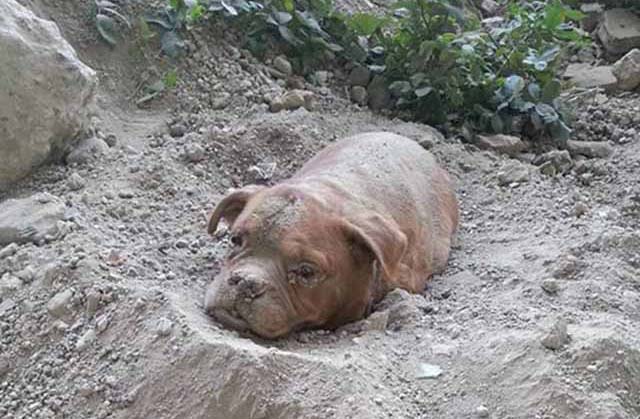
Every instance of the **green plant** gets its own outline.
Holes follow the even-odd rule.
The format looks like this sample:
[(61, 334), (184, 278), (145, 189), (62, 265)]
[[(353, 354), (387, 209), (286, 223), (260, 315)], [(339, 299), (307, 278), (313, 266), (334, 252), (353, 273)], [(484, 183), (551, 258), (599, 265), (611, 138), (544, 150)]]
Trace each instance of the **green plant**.
[(103, 40), (112, 45), (117, 45), (117, 33), (119, 33), (119, 22), (124, 25), (129, 29), (131, 29), (131, 25), (129, 21), (121, 12), (119, 7), (115, 4), (106, 0), (95, 0), (95, 17), (96, 27)]
[(199, 21), (204, 15), (206, 11), (204, 6), (197, 0), (167, 0), (167, 5), (160, 12), (147, 15), (144, 21), (157, 27), (161, 34), (161, 50), (168, 56), (172, 58), (177, 58), (183, 54), (185, 47), (180, 31)]

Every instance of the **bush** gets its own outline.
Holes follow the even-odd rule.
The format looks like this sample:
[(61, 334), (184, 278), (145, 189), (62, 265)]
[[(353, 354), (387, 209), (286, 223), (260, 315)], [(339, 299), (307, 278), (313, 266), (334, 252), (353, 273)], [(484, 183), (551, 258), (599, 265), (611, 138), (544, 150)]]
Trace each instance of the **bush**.
[(560, 56), (567, 45), (583, 43), (585, 38), (573, 24), (584, 17), (558, 0), (538, 1), (522, 1), (510, 0), (504, 17), (483, 23), (465, 11), (461, 0), (399, 0), (388, 15), (380, 16), (364, 13), (349, 16), (336, 12), (330, 0), (266, 0), (262, 1), (238, 0), (170, 0), (163, 17), (148, 20), (164, 29), (163, 48), (168, 55), (176, 56), (181, 42), (177, 32), (184, 25), (198, 21), (206, 12), (240, 24), (247, 34), (247, 47), (258, 54), (265, 53), (266, 46), (277, 45), (290, 57), (299, 71), (312, 70), (319, 60), (336, 56), (348, 61), (361, 63), (385, 78), (393, 100), (393, 108), (410, 114), (414, 119), (435, 125), (451, 122), (463, 123), (473, 130), (503, 133), (516, 132), (532, 136), (549, 135), (561, 141), (569, 136), (568, 117), (559, 99), (561, 84), (556, 78)]

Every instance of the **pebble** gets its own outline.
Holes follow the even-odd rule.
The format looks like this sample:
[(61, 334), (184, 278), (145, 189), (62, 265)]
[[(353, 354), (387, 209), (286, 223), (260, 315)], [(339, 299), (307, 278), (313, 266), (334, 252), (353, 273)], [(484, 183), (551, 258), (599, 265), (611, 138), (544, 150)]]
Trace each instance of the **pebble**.
[(78, 351), (82, 351), (88, 347), (96, 341), (97, 337), (96, 333), (94, 329), (90, 329), (78, 340), (76, 344), (76, 348)]
[(362, 86), (352, 86), (351, 91), (351, 100), (361, 106), (366, 106), (368, 97), (366, 88)]
[(434, 379), (439, 377), (442, 375), (443, 371), (441, 367), (437, 365), (425, 363), (420, 363), (418, 367), (418, 371), (416, 377), (416, 378), (421, 379)]
[(488, 418), (489, 416), (489, 409), (483, 405), (481, 405), (476, 408), (476, 414), (478, 418)]
[(205, 159), (206, 155), (203, 147), (197, 144), (187, 144), (185, 148), (184, 154), (187, 160), (192, 163), (196, 163), (201, 161)]
[(99, 306), (100, 301), (102, 296), (101, 292), (97, 290), (93, 290), (87, 295), (86, 308), (87, 315), (92, 316), (95, 314)]
[(156, 326), (156, 332), (158, 336), (164, 337), (170, 335), (173, 325), (173, 324), (169, 319), (165, 318), (161, 318), (158, 322)]
[(181, 123), (176, 123), (172, 125), (171, 125), (169, 129), (169, 133), (172, 137), (176, 138), (181, 137), (185, 135), (187, 131), (187, 129), (185, 125)]
[(557, 294), (559, 290), (559, 286), (558, 281), (552, 278), (548, 279), (546, 279), (542, 281), (541, 287), (543, 290), (549, 294)]
[(288, 76), (292, 74), (292, 67), (291, 63), (287, 60), (285, 56), (280, 55), (276, 57), (273, 61), (273, 65), (276, 70)]
[(80, 190), (84, 188), (86, 184), (86, 180), (80, 175), (76, 172), (73, 172), (69, 177), (67, 181), (67, 185), (72, 191), (76, 191)]
[(58, 293), (48, 301), (47, 306), (47, 310), (52, 317), (59, 318), (68, 315), (70, 312), (68, 306), (73, 298), (73, 294), (72, 290), (68, 289)]
[(17, 243), (13, 242), (4, 247), (0, 250), (0, 259), (1, 259), (14, 255), (17, 251), (19, 247)]
[(569, 342), (569, 337), (567, 327), (567, 322), (562, 319), (558, 319), (550, 331), (542, 338), (541, 342), (544, 347), (551, 350), (557, 350), (561, 348)]

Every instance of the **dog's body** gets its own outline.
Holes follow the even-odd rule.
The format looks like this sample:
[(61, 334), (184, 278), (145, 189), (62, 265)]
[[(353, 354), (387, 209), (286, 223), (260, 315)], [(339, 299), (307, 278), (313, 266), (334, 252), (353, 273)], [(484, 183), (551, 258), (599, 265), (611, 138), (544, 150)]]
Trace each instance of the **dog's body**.
[(221, 218), (226, 218), (231, 226), (235, 247), (221, 274), (212, 282), (205, 299), (205, 308), (223, 323), (232, 327), (251, 330), (261, 336), (274, 338), (304, 327), (335, 327), (363, 317), (369, 308), (391, 289), (402, 288), (415, 293), (421, 292), (430, 276), (444, 269), (449, 256), (450, 242), (458, 224), (458, 205), (447, 173), (437, 165), (432, 155), (412, 140), (390, 133), (368, 133), (347, 138), (326, 148), (308, 162), (293, 177), (270, 188), (255, 186), (246, 187), (229, 195), (218, 205), (210, 220), (209, 231), (214, 232)]

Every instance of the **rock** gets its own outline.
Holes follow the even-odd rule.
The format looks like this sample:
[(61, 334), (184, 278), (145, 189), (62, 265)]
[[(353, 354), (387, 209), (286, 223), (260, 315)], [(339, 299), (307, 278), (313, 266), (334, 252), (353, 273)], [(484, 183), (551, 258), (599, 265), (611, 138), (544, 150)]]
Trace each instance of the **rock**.
[(348, 77), (348, 81), (351, 86), (359, 86), (364, 87), (368, 86), (371, 75), (370, 74), (370, 70), (366, 67), (357, 65), (350, 72)]
[(169, 126), (169, 132), (170, 136), (174, 138), (178, 138), (183, 136), (185, 135), (187, 131), (187, 127), (183, 124), (179, 122), (177, 122)]
[(366, 106), (368, 97), (366, 88), (361, 86), (352, 86), (351, 89), (351, 100), (361, 106)]
[(12, 242), (13, 243), (11, 243), (0, 250), (0, 259), (1, 259), (14, 255), (17, 251), (19, 247), (17, 244)]
[(581, 27), (587, 32), (591, 32), (596, 28), (602, 17), (602, 13), (604, 12), (604, 6), (599, 3), (585, 3), (580, 5), (580, 10), (585, 16), (581, 22)]
[(628, 90), (628, 91), (636, 89), (640, 84), (640, 49), (634, 48), (616, 62), (613, 66), (613, 73), (618, 81), (618, 88), (622, 90)]
[(377, 75), (373, 77), (373, 78), (367, 89), (368, 100), (368, 104), (371, 109), (375, 110), (379, 110), (385, 108), (389, 106), (391, 100), (391, 96), (389, 91), (386, 85), (386, 82), (383, 76)]
[(543, 165), (550, 162), (558, 173), (563, 173), (569, 171), (573, 166), (573, 161), (570, 154), (568, 150), (552, 150), (534, 159), (534, 164), (539, 165)]
[(313, 79), (316, 83), (317, 85), (322, 86), (326, 86), (328, 82), (330, 77), (330, 73), (328, 71), (322, 70), (318, 70), (320, 71), (316, 71), (313, 75)]
[(94, 329), (90, 329), (77, 341), (76, 346), (77, 351), (82, 351), (89, 347), (91, 345), (96, 341), (97, 337), (96, 333)]
[(76, 172), (73, 172), (69, 177), (67, 181), (67, 186), (73, 191), (77, 191), (85, 187), (86, 183), (86, 180)]
[(613, 152), (613, 147), (606, 142), (590, 141), (582, 141), (568, 140), (566, 143), (566, 147), (572, 156), (581, 155), (592, 158), (608, 158)]
[(93, 316), (97, 312), (102, 297), (102, 293), (98, 290), (91, 290), (87, 296), (86, 303), (86, 312), (89, 317)]
[(495, 16), (498, 12), (500, 8), (500, 4), (493, 0), (481, 0), (478, 6), (481, 12), (484, 17), (491, 17)]
[(273, 61), (273, 65), (275, 69), (286, 76), (287, 76), (291, 75), (293, 71), (291, 63), (287, 60), (285, 56), (280, 55), (276, 57)]
[(96, 157), (106, 154), (109, 150), (109, 147), (105, 141), (97, 137), (90, 137), (80, 142), (78, 146), (67, 155), (65, 160), (67, 164), (80, 164), (85, 163)]
[(483, 405), (481, 405), (477, 407), (475, 412), (477, 417), (480, 418), (487, 418), (490, 416), (489, 411), (489, 409)]
[(161, 318), (158, 322), (156, 326), (156, 332), (158, 336), (164, 337), (170, 335), (173, 327), (173, 324), (169, 319), (165, 318)]
[(590, 64), (582, 63), (573, 63), (568, 65), (563, 76), (578, 87), (583, 88), (602, 88), (608, 91), (612, 91), (616, 89), (618, 81), (613, 72), (613, 66), (591, 66)]
[(313, 93), (308, 91), (295, 89), (286, 93), (272, 102), (270, 108), (271, 112), (279, 112), (283, 110), (294, 110), (304, 106), (308, 110), (312, 110)]
[(61, 227), (58, 222), (64, 218), (65, 204), (58, 198), (47, 193), (40, 193), (21, 199), (8, 199), (0, 204), (0, 245), (5, 245), (11, 243), (40, 242), (48, 236), (57, 236)]
[(477, 137), (476, 142), (479, 148), (486, 150), (490, 150), (514, 156), (526, 149), (526, 145), (520, 138), (509, 135), (498, 134), (489, 136), (479, 135)]
[(364, 325), (363, 330), (374, 331), (384, 331), (387, 327), (389, 319), (389, 312), (385, 310), (386, 311), (377, 311), (373, 313), (364, 321)]
[(559, 286), (558, 281), (552, 278), (548, 279), (545, 279), (541, 284), (541, 288), (546, 292), (549, 294), (557, 294), (559, 290)]
[(541, 343), (545, 348), (553, 350), (557, 350), (561, 348), (569, 342), (569, 338), (566, 321), (559, 319), (553, 326), (549, 333), (542, 338)]
[(188, 144), (185, 146), (184, 155), (186, 160), (192, 163), (197, 163), (202, 161), (206, 158), (206, 154), (204, 148), (198, 144)]
[(73, 297), (73, 291), (69, 289), (57, 293), (54, 297), (52, 297), (47, 304), (47, 310), (52, 317), (57, 318), (61, 318), (70, 315), (71, 313), (69, 306)]
[[(10, 310), (13, 309), (16, 305), (15, 301), (10, 298), (4, 298), (0, 303), (0, 318), (6, 313)], [(0, 290), (0, 297), (2, 294), (2, 290)], [(3, 280), (1, 279), (0, 279), (1, 282)], [(0, 376), (2, 375), (0, 372)]]
[(0, 66), (2, 73), (0, 80), (0, 152), (0, 190), (30, 173), (32, 169), (46, 162), (60, 160), (77, 140), (78, 136), (88, 128), (90, 121), (89, 114), (97, 83), (96, 73), (79, 60), (73, 48), (62, 36), (56, 24), (40, 18), (14, 0), (2, 0), (0, 4)]
[(114, 148), (117, 144), (117, 138), (115, 134), (109, 134), (104, 139), (107, 145), (112, 148), (113, 146)]
[(2, 299), (8, 295), (18, 290), (23, 286), (23, 282), (15, 276), (7, 272), (3, 274), (0, 278), (0, 299)]
[(434, 379), (439, 377), (442, 375), (443, 371), (441, 367), (437, 365), (425, 363), (420, 363), (418, 366), (418, 370), (415, 378), (422, 379)]
[(523, 183), (528, 181), (530, 177), (530, 171), (528, 166), (516, 160), (508, 161), (497, 175), (499, 185), (503, 186), (508, 185), (515, 183)]
[(615, 8), (604, 12), (600, 26), (598, 30), (598, 36), (609, 55), (618, 56), (625, 54), (634, 48), (640, 47), (640, 18), (629, 9)]
[(555, 278), (566, 279), (573, 277), (578, 272), (581, 267), (581, 264), (578, 258), (570, 254), (566, 254), (559, 257), (556, 263), (552, 273)]
[(543, 163), (543, 164), (539, 166), (539, 171), (544, 175), (553, 177), (557, 174), (557, 170), (553, 163), (549, 161)]

